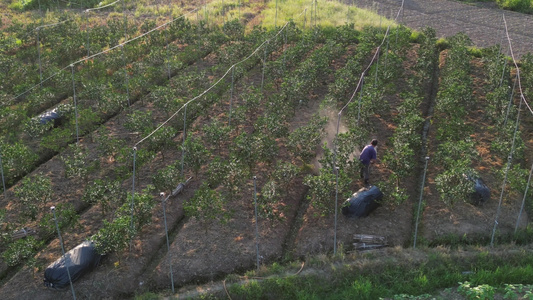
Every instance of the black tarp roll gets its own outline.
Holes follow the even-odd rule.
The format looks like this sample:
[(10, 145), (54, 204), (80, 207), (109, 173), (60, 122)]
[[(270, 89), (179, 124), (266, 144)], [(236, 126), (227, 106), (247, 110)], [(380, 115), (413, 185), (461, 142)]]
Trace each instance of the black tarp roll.
[(54, 122), (54, 126), (58, 126), (61, 119), (61, 115), (56, 107), (55, 109), (46, 112), (38, 116), (39, 123), (44, 125), (50, 122)]
[(365, 187), (361, 189), (344, 202), (342, 209), (343, 216), (352, 217), (365, 217), (367, 216), (378, 207), (380, 206), (379, 202), (382, 198), (383, 194), (378, 187), (372, 186), (368, 188)]
[(80, 278), (84, 274), (95, 268), (101, 259), (101, 255), (97, 253), (93, 242), (89, 241), (85, 241), (64, 254), (65, 255), (58, 259), (47, 267), (44, 273), (44, 285), (49, 288), (60, 289), (67, 287), (70, 285), (67, 269), (73, 282)]
[(474, 179), (474, 188), (475, 192), (470, 196), (472, 196), (472, 200), (475, 205), (479, 205), (489, 201), (490, 197), (490, 190), (488, 187), (481, 178), (478, 178)]

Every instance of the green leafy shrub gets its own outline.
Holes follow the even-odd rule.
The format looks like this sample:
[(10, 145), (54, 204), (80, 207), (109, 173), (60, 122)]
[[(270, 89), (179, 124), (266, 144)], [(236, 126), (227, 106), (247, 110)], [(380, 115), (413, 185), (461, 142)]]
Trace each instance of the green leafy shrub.
[(241, 162), (235, 157), (230, 157), (227, 163), (222, 164), (224, 170), (223, 177), (221, 183), (223, 187), (222, 192), (225, 198), (229, 200), (236, 199), (241, 191), (242, 187), (246, 181), (250, 179), (250, 173), (248, 168)]
[(322, 169), (333, 170), (337, 167), (346, 172), (354, 175), (359, 165), (358, 159), (354, 157), (355, 150), (356, 152), (364, 142), (364, 135), (367, 134), (357, 128), (356, 128), (344, 133), (339, 133), (331, 148), (336, 147), (336, 162), (334, 155), (334, 149), (330, 149), (325, 141), (323, 145), (323, 157), (319, 160)]
[(118, 177), (124, 179), (132, 174), (133, 170), (133, 166), (134, 162), (137, 169), (147, 162), (155, 157), (155, 152), (145, 149), (139, 149), (135, 150), (135, 151), (128, 146), (123, 146), (118, 152), (116, 156), (116, 161), (119, 165), (113, 170)]
[(113, 252), (118, 252), (126, 248), (134, 233), (130, 225), (131, 218), (128, 216), (122, 216), (115, 219), (111, 222), (106, 221), (108, 220), (103, 220), (104, 224), (102, 228), (91, 238), (95, 243), (95, 248), (98, 253), (103, 255), (105, 254), (109, 254)]
[[(135, 193), (134, 210), (134, 220), (135, 228), (141, 229), (145, 225), (151, 223), (152, 219), (152, 210), (156, 203), (153, 196), (151, 195), (154, 189), (153, 185), (149, 185), (142, 193)], [(120, 214), (125, 213), (123, 214), (130, 213), (130, 203), (126, 203), (122, 206)], [(131, 194), (130, 196), (130, 202), (131, 200)]]
[(22, 180), (20, 185), (15, 190), (15, 195), (18, 200), (18, 205), (22, 215), (28, 217), (32, 220), (36, 220), (38, 213), (46, 203), (52, 200), (53, 193), (52, 189), (51, 180), (43, 174), (41, 173), (32, 177), (28, 176)]
[(223, 27), (223, 31), (230, 39), (235, 40), (243, 39), (244, 37), (245, 28), (241, 22), (237, 19), (235, 19), (224, 23)]
[(70, 143), (75, 140), (75, 132), (70, 128), (54, 128), (50, 133), (46, 135), (41, 139), (40, 146), (45, 149), (49, 149), (55, 152), (59, 152), (63, 149)]
[(494, 299), (495, 293), (495, 288), (487, 284), (478, 285), (473, 287), (470, 282), (466, 281), (459, 283), (458, 292), (464, 296), (468, 299), (472, 299), (472, 300), (476, 299), (485, 300), (483, 299), (489, 300)]
[(262, 217), (272, 221), (275, 220), (281, 220), (283, 213), (283, 207), (279, 205), (282, 202), (283, 192), (281, 188), (277, 182), (273, 180), (270, 180), (265, 183), (261, 189), (260, 193), (260, 197), (258, 199), (259, 212), (258, 214)]
[(277, 220), (282, 220), (285, 211), (285, 207), (282, 203), (283, 199), (288, 195), (290, 185), (299, 172), (297, 167), (290, 163), (278, 162), (269, 180), (265, 183), (261, 189), (260, 196), (258, 200), (259, 210), (259, 214), (263, 217), (272, 221)]
[(0, 209), (0, 247), (4, 248), (4, 247), (12, 241), (12, 237), (10, 233), (11, 229), (12, 229), (13, 223), (7, 222), (6, 217), (5, 219), (6, 213), (6, 209)]
[(151, 222), (152, 210), (156, 202), (151, 194), (154, 188), (150, 185), (140, 193), (136, 193), (134, 198), (133, 207), (133, 213), (132, 210), (131, 195), (128, 196), (129, 201), (123, 204), (116, 212), (116, 216), (114, 220), (110, 222), (103, 219), (104, 226), (91, 238), (95, 243), (97, 252), (101, 254), (108, 254), (114, 252), (120, 252), (125, 248), (137, 232), (145, 225)]
[(10, 244), (6, 250), (2, 253), (2, 257), (5, 263), (9, 266), (15, 266), (23, 262), (28, 259), (33, 258), (39, 248), (41, 247), (42, 243), (37, 240), (32, 236), (28, 236), (28, 237), (17, 240)]
[(128, 115), (124, 124), (125, 128), (132, 132), (148, 133), (154, 129), (152, 121), (152, 115), (151, 111), (134, 111)]
[(222, 195), (208, 186), (207, 183), (203, 183), (201, 187), (195, 192), (194, 196), (185, 202), (184, 205), (185, 214), (196, 219), (202, 223), (207, 231), (208, 227), (213, 221), (217, 220), (223, 223), (227, 221), (230, 216), (224, 207), (226, 201)]
[(95, 179), (92, 184), (88, 184), (86, 188), (82, 197), (82, 200), (87, 203), (100, 205), (101, 210), (103, 215), (107, 214), (108, 212), (112, 211), (125, 202), (126, 198), (126, 193), (122, 187), (120, 181), (115, 181), (107, 179)]
[[(55, 206), (55, 212), (58, 226), (60, 230), (63, 230), (70, 227), (73, 227), (79, 224), (79, 216), (74, 207), (70, 202), (65, 204), (59, 204)], [(39, 222), (39, 236), (44, 240), (45, 240), (57, 234), (57, 230), (54, 218), (53, 213), (48, 213), (41, 218)]]
[(33, 168), (38, 159), (38, 155), (31, 150), (30, 148), (19, 141), (7, 142), (9, 141), (0, 140), (0, 147), (3, 171), (5, 178), (7, 184), (12, 184), (14, 180), (30, 172)]
[(218, 118), (213, 118), (210, 123), (203, 125), (203, 131), (205, 134), (204, 138), (206, 143), (210, 149), (220, 151), (224, 143), (224, 142), (228, 140), (231, 129), (227, 126), (222, 123)]
[(477, 177), (475, 170), (462, 164), (457, 164), (452, 167), (437, 175), (435, 179), (436, 187), (440, 195), (440, 197), (447, 205), (452, 205), (458, 201), (467, 201), (471, 193), (475, 192), (473, 181), (468, 179), (466, 176)]
[(178, 185), (183, 178), (182, 178), (180, 170), (180, 162), (176, 161), (175, 163), (169, 165), (162, 169), (158, 170), (156, 174), (153, 175), (152, 180), (155, 187), (156, 191), (160, 191), (164, 192), (169, 193)]
[[(335, 197), (337, 182), (337, 176), (329, 170), (326, 170), (317, 176), (307, 175), (304, 180), (304, 184), (309, 187), (309, 190), (306, 197), (321, 216), (326, 216), (335, 212)], [(350, 195), (349, 186), (351, 182), (351, 176), (339, 169), (338, 201), (343, 201)], [(340, 208), (339, 204), (338, 208)]]
[(260, 131), (275, 138), (280, 138), (287, 137), (289, 133), (288, 124), (284, 118), (284, 114), (271, 113), (269, 112), (261, 116), (259, 116), (254, 126), (255, 129)]
[(293, 181), (300, 172), (297, 166), (289, 162), (278, 162), (276, 165), (274, 170), (272, 174), (272, 178), (276, 181), (283, 186), (285, 192), (287, 192), (289, 188)]
[(44, 124), (41, 124), (40, 120), (37, 118), (29, 118), (25, 124), (24, 127), (24, 132), (26, 132), (30, 137), (35, 138), (40, 136), (51, 129), (54, 125), (54, 122), (48, 122)]
[(401, 181), (402, 177), (401, 177), (396, 173), (391, 173), (387, 179), (382, 183), (376, 184), (381, 187), (382, 187), (382, 191), (384, 195), (383, 200), (379, 203), (384, 204), (389, 204), (398, 205), (402, 204), (409, 199), (409, 195), (406, 188), (402, 187)]
[(88, 151), (86, 147), (76, 144), (72, 144), (68, 146), (68, 150), (61, 154), (61, 159), (65, 167), (65, 178), (72, 178), (85, 179), (87, 176), (90, 169), (92, 169), (91, 163), (88, 163), (88, 159), (89, 155)]
[(102, 125), (98, 132), (95, 136), (95, 142), (98, 144), (97, 149), (99, 156), (103, 156), (114, 157), (118, 154), (119, 150), (124, 146), (125, 142), (123, 139), (119, 139), (112, 136), (108, 128)]
[(180, 147), (185, 153), (184, 162), (187, 166), (193, 170), (196, 177), (199, 171), (204, 164), (210, 159), (210, 153), (205, 147), (199, 139), (189, 135), (185, 140), (184, 144)]
[(298, 128), (289, 134), (287, 145), (288, 149), (294, 157), (298, 157), (305, 162), (309, 160), (316, 155), (316, 149), (325, 134), (325, 130), (324, 127), (327, 122), (327, 118), (316, 115), (310, 119), (308, 124)]
[(496, 0), (496, 1), (501, 8), (520, 12), (525, 13), (532, 13), (533, 11), (533, 2), (530, 0)]

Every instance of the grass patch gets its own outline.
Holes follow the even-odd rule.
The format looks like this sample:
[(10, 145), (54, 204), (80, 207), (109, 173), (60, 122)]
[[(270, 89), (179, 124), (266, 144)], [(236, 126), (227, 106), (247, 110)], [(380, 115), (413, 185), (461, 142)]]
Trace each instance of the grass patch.
[(529, 14), (533, 13), (533, 0), (496, 0), (496, 2), (500, 8)]
[[(501, 289), (508, 284), (533, 284), (533, 257), (528, 249), (516, 250), (502, 249), (490, 252), (483, 250), (468, 248), (463, 248), (455, 253), (446, 248), (433, 248), (422, 250), (402, 250), (389, 256), (370, 259), (364, 257), (357, 257), (349, 263), (345, 260), (341, 262), (335, 261), (320, 265), (312, 264), (307, 267), (308, 275), (266, 278), (262, 281), (249, 281), (244, 284), (234, 284), (229, 289), (230, 295), (236, 299), (379, 299), (385, 297), (397, 298), (401, 295), (428, 295), (447, 288), (456, 287), (462, 282), (468, 282), (473, 286), (488, 285)], [(277, 263), (273, 268), (278, 274), (280, 267)], [(226, 295), (209, 295), (215, 299)]]
[(500, 8), (513, 11), (529, 14), (533, 14), (533, 0), (460, 0), (458, 1), (469, 3), (486, 3), (490, 2), (492, 3), (496, 3)]
[(90, 8), (98, 6), (101, 2), (104, 6), (109, 0), (102, 1), (100, 0), (86, 0), (80, 4), (79, 2), (74, 3), (70, 2), (54, 0), (13, 0), (9, 6), (10, 9), (22, 11), (29, 10), (36, 10), (40, 9), (43, 10), (60, 8), (79, 8), (81, 4), (85, 8)]
[[(385, 28), (390, 25), (395, 26), (394, 22), (379, 15), (371, 11), (362, 9), (335, 1), (318, 1), (316, 12), (316, 25), (324, 27), (333, 27), (351, 23), (355, 24), (355, 28), (359, 30), (367, 26), (380, 26)], [(306, 0), (284, 1), (279, 0), (277, 3), (277, 18), (276, 15), (276, 1), (269, 1), (267, 8), (262, 12), (263, 18), (263, 26), (270, 29), (276, 25), (281, 26), (287, 21), (292, 19), (299, 26), (303, 27), (305, 21), (307, 28), (310, 24), (315, 25), (315, 9), (312, 5), (313, 1)]]
[[(355, 29), (361, 30), (365, 27), (370, 26), (386, 28), (390, 25), (394, 28), (397, 24), (393, 21), (383, 17), (374, 12), (362, 9), (335, 1), (329, 1), (321, 0), (317, 2), (316, 17), (315, 22), (315, 8), (311, 0), (280, 0), (276, 1), (270, 1), (266, 4), (255, 4), (258, 5), (267, 5), (260, 12), (261, 26), (269, 30), (274, 28), (283, 26), (287, 21), (292, 20), (296, 23), (299, 28), (303, 28), (305, 22), (305, 27), (308, 28), (315, 25), (323, 27), (334, 27), (352, 23), (355, 25)], [(247, 1), (227, 0), (225, 1), (214, 1), (201, 8), (200, 14), (209, 20), (210, 24), (214, 23), (220, 25), (227, 21), (237, 18), (241, 19), (259, 10)]]

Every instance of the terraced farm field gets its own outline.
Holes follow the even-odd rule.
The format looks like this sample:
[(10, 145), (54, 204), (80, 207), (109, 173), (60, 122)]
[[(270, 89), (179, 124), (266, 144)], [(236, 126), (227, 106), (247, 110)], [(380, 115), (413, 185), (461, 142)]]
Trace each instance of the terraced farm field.
[[(532, 198), (525, 194), (532, 155), (532, 113), (527, 105), (533, 91), (533, 55), (522, 54), (519, 72), (498, 45), (476, 49), (467, 35), (460, 33), (438, 42), (436, 30), (427, 27), (417, 32), (374, 15), (375, 26), (313, 26), (325, 19), (326, 3), (293, 13), (291, 20), (275, 19), (276, 25), (261, 27), (275, 11), (275, 4), (261, 1), (196, 3), (149, 1), (123, 1), (99, 10), (81, 10), (42, 0), (43, 19), (30, 20), (39, 14), (38, 8), (22, 13), (3, 6), (0, 64), (1, 69), (0, 146), (4, 192), (0, 197), (1, 252), (0, 273), (2, 299), (50, 299), (71, 297), (71, 290), (50, 290), (42, 285), (44, 268), (84, 240), (94, 240), (98, 253), (105, 254), (100, 265), (73, 284), (78, 299), (130, 298), (148, 291), (169, 291), (171, 279), (176, 287), (207, 282), (276, 262), (302, 260), (314, 255), (352, 251), (353, 234), (384, 235), (390, 246), (411, 247), (414, 241), (423, 246), (449, 245), (460, 240), (486, 244), (511, 243), (516, 231), (527, 234)], [(373, 139), (378, 139), (378, 163), (372, 167), (371, 182), (385, 193), (380, 206), (366, 218), (350, 219), (339, 213), (345, 199), (365, 186), (359, 177), (358, 152)], [(472, 202), (473, 180), (481, 177), (492, 193), (490, 199), (481, 203)], [(356, 14), (357, 8), (334, 2), (348, 13)], [(24, 228), (34, 230), (26, 238), (14, 234)], [(172, 191), (187, 181), (180, 194)]]

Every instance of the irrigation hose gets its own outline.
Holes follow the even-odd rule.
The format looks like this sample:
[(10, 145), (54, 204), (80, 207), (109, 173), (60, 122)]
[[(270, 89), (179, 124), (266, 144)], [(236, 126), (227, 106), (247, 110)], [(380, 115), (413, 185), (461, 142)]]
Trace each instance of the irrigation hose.
[[(302, 271), (305, 265), (305, 261), (303, 261), (299, 270), (296, 273), (289, 275), (281, 277), (284, 278), (291, 276), (295, 276), (299, 275)], [(228, 299), (232, 300), (226, 285), (226, 279), (224, 279), (223, 282), (223, 287), (228, 298)], [(254, 277), (240, 276), (240, 278), (245, 279), (250, 279), (263, 280), (268, 278), (266, 277)]]
[(226, 284), (226, 279), (224, 279), (223, 282), (223, 286), (225, 291), (228, 298), (228, 299), (232, 300), (232, 299), (227, 289)]
[(303, 261), (301, 267), (298, 272), (293, 275), (294, 276), (299, 275), (303, 269), (305, 264), (305, 261)]

